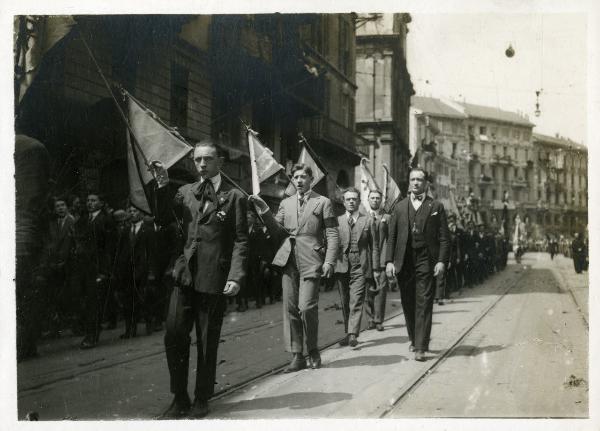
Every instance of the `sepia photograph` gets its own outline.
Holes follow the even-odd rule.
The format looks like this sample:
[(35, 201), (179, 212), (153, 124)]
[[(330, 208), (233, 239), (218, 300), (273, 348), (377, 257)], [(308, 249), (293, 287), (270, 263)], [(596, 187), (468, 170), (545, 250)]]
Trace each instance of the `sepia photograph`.
[(400, 429), (401, 419), (454, 428), (447, 420), (470, 419), (524, 420), (559, 419), (570, 429), (595, 429), (590, 365), (589, 300), (591, 179), (588, 150), (598, 138), (589, 106), (598, 106), (597, 81), (597, 13), (584, 1), (569, 9), (542, 9), (539, 2), (522, 7), (453, 8), (397, 3), (347, 5), (336, 1), (334, 10), (285, 3), (254, 11), (240, 5), (222, 11), (195, 7), (122, 11), (86, 5), (39, 12), (35, 7), (2, 8), (8, 42), (5, 72), (12, 74), (12, 89), (5, 85), (3, 193), (13, 217), (3, 223), (3, 285), (7, 296), (2, 307), (2, 357), (7, 395), (3, 415), (12, 429), (31, 421), (101, 422), (99, 426), (138, 421), (215, 420), (262, 420), (383, 419), (375, 423)]

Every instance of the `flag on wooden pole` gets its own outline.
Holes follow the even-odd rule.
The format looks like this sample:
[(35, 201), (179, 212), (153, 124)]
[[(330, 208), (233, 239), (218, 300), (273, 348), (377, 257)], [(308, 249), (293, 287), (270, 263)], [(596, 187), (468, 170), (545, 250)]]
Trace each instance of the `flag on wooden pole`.
[(128, 111), (128, 119), (130, 127), (127, 134), (128, 150), (128, 172), (131, 203), (140, 210), (149, 214), (153, 212), (148, 201), (145, 186), (155, 178), (148, 166), (148, 162), (159, 161), (166, 170), (188, 154), (193, 149), (177, 133), (163, 124), (154, 113), (145, 107), (128, 93), (122, 89), (123, 94), (126, 99)]
[(396, 203), (401, 200), (402, 196), (401, 190), (389, 172), (389, 168), (386, 164), (382, 164), (383, 170), (384, 184), (382, 200), (382, 204), (384, 212), (391, 213)]
[(381, 190), (374, 177), (371, 172), (367, 166), (370, 161), (366, 158), (362, 158), (360, 162), (361, 174), (361, 184), (360, 188), (361, 196), (361, 205), (363, 206), (363, 210), (366, 211), (370, 209), (370, 206), (368, 201), (369, 193), (374, 190), (382, 191)]
[(256, 195), (260, 194), (260, 184), (281, 170), (285, 168), (277, 162), (273, 156), (273, 152), (262, 144), (259, 140), (255, 131), (249, 128), (248, 127), (247, 136), (250, 156), (252, 179), (252, 193)]
[[(303, 145), (297, 164), (304, 164), (312, 169), (313, 177), (312, 188), (321, 181), (321, 180), (327, 176), (327, 170), (323, 166), (318, 157), (306, 144)], [(285, 190), (285, 194), (288, 196), (294, 195), (296, 191), (295, 187), (291, 181)]]

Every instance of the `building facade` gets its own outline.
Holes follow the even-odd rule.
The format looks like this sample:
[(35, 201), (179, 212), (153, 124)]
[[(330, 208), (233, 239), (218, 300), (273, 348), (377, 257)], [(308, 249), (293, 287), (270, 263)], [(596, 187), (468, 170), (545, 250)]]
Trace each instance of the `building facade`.
[[(103, 191), (112, 207), (122, 206), (128, 195), (125, 124), (81, 39), (83, 34), (105, 77), (113, 84), (124, 88), (192, 143), (207, 137), (217, 138), (226, 154), (225, 172), (246, 190), (250, 189), (250, 169), (244, 122), (254, 128), (282, 165), (291, 166), (300, 153), (299, 132), (304, 135), (329, 172), (327, 179), (316, 190), (331, 197), (335, 195), (336, 185), (343, 187), (353, 184), (354, 168), (361, 160), (357, 148), (364, 140), (355, 133), (355, 14), (265, 14), (260, 15), (185, 15), (89, 16), (75, 17), (78, 29), (70, 33), (47, 55), (36, 79), (21, 103), (17, 127), (19, 131), (37, 138), (47, 146), (53, 160), (54, 192), (84, 193), (91, 188)], [(266, 198), (274, 205), (282, 197), (288, 178), (284, 174), (274, 177), (265, 187)], [(187, 159), (175, 166), (181, 181), (190, 181), (193, 168)]]
[(466, 122), (468, 141), (468, 177), (470, 181), (469, 192), (479, 199), (479, 207), (485, 222), (491, 223), (494, 216), (497, 220), (501, 219), (505, 201), (507, 202), (511, 221), (517, 213), (524, 219), (532, 216), (536, 202), (531, 191), (534, 183), (534, 163), (535, 157), (532, 142), (532, 130), (534, 126), (524, 115), (495, 108), (467, 103), (461, 103), (468, 118)]
[(411, 141), (410, 148), (413, 155), (412, 166), (423, 168), (428, 174), (434, 194), (442, 201), (447, 208), (451, 208), (469, 195), (470, 181), (467, 175), (468, 153), (468, 141), (465, 122), (468, 117), (460, 107), (449, 101), (444, 101), (433, 98), (413, 96), (410, 119)]
[(386, 163), (401, 189), (406, 189), (410, 157), (409, 144), (409, 120), (410, 98), (414, 93), (413, 87), (407, 67), (406, 54), (406, 39), (411, 18), (409, 14), (403, 13), (394, 14), (360, 14), (357, 19), (356, 42), (356, 80), (358, 87), (356, 95), (356, 129), (367, 141), (368, 145), (360, 148), (371, 162), (370, 166), (377, 180), (382, 177), (382, 164)]
[(537, 203), (536, 212), (532, 219), (536, 235), (540, 239), (547, 235), (571, 235), (577, 232), (586, 232), (588, 223), (588, 156), (587, 147), (560, 136), (550, 136), (533, 133), (533, 145), (536, 155), (533, 193)]

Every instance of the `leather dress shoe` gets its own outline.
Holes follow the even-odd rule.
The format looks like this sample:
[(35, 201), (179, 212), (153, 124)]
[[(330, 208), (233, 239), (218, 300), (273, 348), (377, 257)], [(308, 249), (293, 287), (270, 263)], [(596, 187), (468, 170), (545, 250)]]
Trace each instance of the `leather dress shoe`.
[(304, 357), (301, 353), (294, 353), (293, 358), (290, 364), (284, 369), (284, 373), (289, 373), (298, 371), (303, 369), (306, 368), (306, 361)]
[(206, 417), (209, 412), (208, 401), (204, 400), (195, 399), (193, 404), (190, 409), (188, 415), (191, 419), (192, 418), (198, 419)]
[(415, 348), (413, 344), (412, 343), (409, 347), (409, 352), (414, 352), (415, 350)]
[(379, 331), (384, 331), (384, 328), (382, 324), (381, 323), (377, 323), (379, 324), (376, 324), (376, 330)]
[(313, 369), (317, 369), (321, 367), (321, 363), (322, 363), (320, 355), (318, 350), (316, 349), (309, 352), (309, 357), (310, 367)]
[(344, 346), (348, 346), (349, 342), (349, 337), (347, 334), (343, 339), (338, 342), (339, 346), (346, 347)]
[(186, 392), (186, 394), (176, 395), (173, 400), (171, 404), (168, 408), (160, 417), (160, 419), (176, 419), (181, 418), (187, 416), (190, 410), (191, 404), (189, 397)]
[(422, 350), (419, 350), (415, 351), (415, 360), (418, 361), (422, 362), (426, 360), (424, 352)]
[(350, 334), (348, 340), (348, 342), (349, 346), (354, 347), (356, 347), (358, 344), (357, 336), (354, 334)]
[(372, 330), (376, 328), (376, 324), (374, 322), (370, 321), (369, 320), (367, 328), (368, 330)]

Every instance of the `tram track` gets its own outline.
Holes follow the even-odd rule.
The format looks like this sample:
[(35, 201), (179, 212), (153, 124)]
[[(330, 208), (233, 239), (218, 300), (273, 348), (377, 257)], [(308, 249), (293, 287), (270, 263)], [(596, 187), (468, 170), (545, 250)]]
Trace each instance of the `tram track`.
[(432, 360), (428, 367), (423, 370), (417, 375), (404, 385), (394, 394), (389, 403), (380, 414), (379, 418), (383, 419), (401, 404), (412, 393), (438, 368), (462, 345), (464, 340), (469, 336), (478, 325), (506, 296), (510, 291), (514, 289), (525, 276), (525, 272), (515, 280), (490, 304), (472, 321), (472, 323), (455, 338), (447, 349), (442, 352), (439, 356)]

